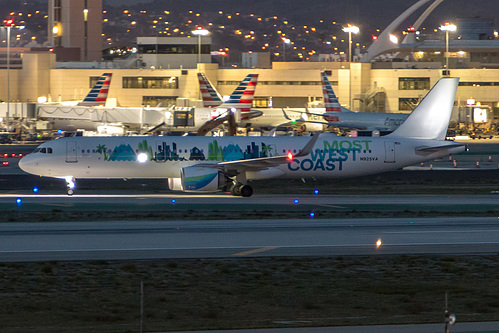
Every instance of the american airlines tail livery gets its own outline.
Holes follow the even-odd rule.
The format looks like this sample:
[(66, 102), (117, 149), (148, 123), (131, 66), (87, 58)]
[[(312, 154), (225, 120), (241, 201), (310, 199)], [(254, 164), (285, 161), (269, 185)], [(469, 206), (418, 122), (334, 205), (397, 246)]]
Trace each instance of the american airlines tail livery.
[(201, 93), (204, 107), (216, 107), (220, 106), (223, 102), (221, 95), (217, 92), (209, 80), (204, 73), (198, 72), (198, 76), (199, 86)]
[(330, 134), (315, 135), (311, 137), (170, 137), (166, 136), (132, 137), (66, 137), (43, 143), (30, 154), (22, 159), (19, 164), (22, 170), (32, 174), (65, 179), (68, 186), (68, 194), (73, 194), (76, 178), (168, 178), (170, 189), (188, 192), (203, 192), (230, 191), (233, 195), (252, 196), (253, 190), (247, 181), (280, 177), (284, 178), (307, 177), (338, 178), (359, 176), (384, 172), (435, 159), (453, 153), (464, 151), (464, 145), (445, 140), (446, 133), (458, 84), (458, 78), (441, 78), (402, 125), (389, 135), (381, 137), (341, 137)]
[(109, 88), (112, 76), (112, 73), (104, 73), (98, 80), (94, 86), (91, 90), (87, 95), (83, 101), (78, 104), (80, 106), (105, 106), (109, 90)]
[[(405, 121), (409, 115), (404, 113), (388, 113), (366, 112), (354, 112), (341, 106), (335, 93), (325, 72), (321, 72), (321, 78), (325, 108), (325, 112), (320, 114), (306, 113), (308, 115), (313, 115), (322, 117), (325, 121), (315, 121), (300, 119), (296, 119), (295, 122), (310, 123), (316, 123), (336, 127), (354, 129), (393, 131)], [(290, 119), (284, 110), (282, 110), (286, 118)]]

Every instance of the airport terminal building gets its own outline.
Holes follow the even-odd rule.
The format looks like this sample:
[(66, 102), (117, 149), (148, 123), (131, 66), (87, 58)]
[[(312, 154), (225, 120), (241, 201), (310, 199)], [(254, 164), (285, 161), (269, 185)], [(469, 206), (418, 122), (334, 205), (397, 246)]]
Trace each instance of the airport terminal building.
[[(16, 48), (16, 64), (7, 69), (0, 56), (0, 78), (7, 89), (0, 89), (0, 117), (5, 129), (5, 118), (13, 120), (36, 117), (36, 112), (19, 111), (14, 102), (33, 103), (43, 100), (55, 103), (82, 100), (94, 84), (103, 73), (112, 73), (107, 105), (123, 107), (143, 107), (146, 113), (148, 107), (175, 105), (185, 107), (202, 106), (197, 74), (203, 72), (223, 97), (229, 95), (247, 74), (259, 74), (253, 105), (256, 109), (321, 107), (323, 96), (320, 73), (325, 70), (341, 104), (354, 111), (364, 112), (409, 113), (441, 77), (448, 75), (461, 78), (456, 99), (456, 111), (452, 121), (495, 129), (499, 120), (499, 39), (492, 23), (473, 20), (460, 22), (459, 36), (447, 41), (440, 32), (423, 38), (411, 31), (396, 48), (388, 39), (398, 22), (412, 12), (408, 10), (388, 26), (362, 57), (358, 56), (352, 61), (331, 61), (334, 57), (324, 55), (307, 62), (271, 62), (252, 58), (270, 59), (263, 54), (251, 54), (241, 58), (255, 61), (243, 61), (237, 66), (225, 66), (215, 62), (210, 50), (211, 38), (198, 36), (162, 38), (156, 37), (138, 37), (136, 52), (124, 60), (101, 62), (59, 62), (58, 48), (42, 50)], [(426, 1), (420, 1), (412, 7), (423, 5)]]
[[(319, 72), (326, 71), (341, 104), (355, 111), (368, 112), (410, 112), (432, 87), (442, 76), (442, 70), (439, 62), (389, 62), (385, 63), (313, 62), (274, 62), (271, 69), (245, 68), (232, 69), (220, 68), (218, 64), (208, 63), (199, 63), (196, 68), (180, 68), (172, 69), (144, 68), (136, 69), (96, 68), (57, 68), (54, 54), (47, 52), (25, 52), (22, 58), (22, 69), (10, 69), (9, 78), (6, 69), (0, 69), (0, 76), (3, 82), (9, 82), (10, 102), (37, 102), (41, 96), (53, 102), (82, 100), (98, 78), (105, 72), (113, 73), (108, 99), (115, 106), (133, 107), (162, 105), (200, 106), (200, 96), (197, 73), (203, 71), (222, 95), (229, 95), (246, 75), (251, 73), (260, 74), (255, 94), (254, 106), (260, 108), (302, 107), (321, 104), (322, 98), (322, 90)], [(457, 106), (476, 105), (487, 106), (499, 116), (499, 69), (491, 68), (450, 69), (450, 75), (460, 77), (460, 84), (457, 94)], [(0, 96), (1, 101), (7, 101), (7, 89), (1, 89)]]

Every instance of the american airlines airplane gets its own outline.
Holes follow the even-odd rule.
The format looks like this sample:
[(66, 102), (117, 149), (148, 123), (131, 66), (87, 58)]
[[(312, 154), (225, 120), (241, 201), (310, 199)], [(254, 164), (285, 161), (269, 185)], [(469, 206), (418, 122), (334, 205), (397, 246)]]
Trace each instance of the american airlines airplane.
[(233, 195), (252, 196), (253, 190), (247, 181), (280, 177), (285, 178), (333, 178), (352, 177), (384, 172), (435, 159), (447, 155), (464, 151), (464, 145), (445, 140), (446, 133), (458, 85), (459, 78), (441, 78), (401, 126), (388, 135), (381, 137), (340, 137), (327, 133), (310, 137), (75, 137), (61, 138), (41, 144), (30, 154), (20, 160), (19, 165), (23, 171), (36, 175), (66, 179), (69, 195), (73, 194), (76, 179), (81, 178), (103, 179), (108, 178), (168, 178), (170, 189), (188, 192), (212, 192), (229, 190)]
[(94, 86), (91, 90), (87, 95), (83, 101), (78, 104), (80, 106), (105, 106), (107, 99), (110, 84), (112, 76), (112, 73), (104, 73), (98, 80)]
[(213, 86), (209, 80), (204, 73), (198, 72), (199, 85), (202, 97), (204, 107), (217, 107), (223, 103), (223, 99), (216, 89)]
[[(261, 114), (259, 116), (247, 117), (241, 116), (241, 121), (237, 122), (239, 127), (250, 127), (256, 129), (270, 129), (278, 127), (292, 127), (299, 128), (303, 131), (321, 131), (323, 127), (319, 122), (316, 124), (312, 123), (304, 124), (304, 122), (298, 123), (292, 119), (285, 117), (281, 108), (267, 108), (261, 109), (251, 108), (252, 112)], [(216, 107), (223, 103), (222, 97), (220, 95), (206, 76), (202, 73), (198, 73), (199, 83), (201, 93), (204, 107)], [(301, 114), (305, 112), (305, 108), (296, 114), (297, 118), (308, 117)], [(297, 112), (293, 109), (288, 111), (293, 113)], [(321, 119), (315, 116), (309, 116), (314, 118)]]
[[(297, 123), (316, 123), (335, 127), (357, 129), (387, 131), (392, 131), (397, 128), (408, 118), (409, 114), (401, 113), (385, 113), (363, 112), (354, 112), (341, 106), (335, 93), (325, 72), (321, 72), (321, 79), (322, 83), (325, 107), (326, 112), (319, 114), (309, 112), (303, 113), (306, 117), (291, 119), (283, 109), (284, 117)], [(306, 119), (311, 115), (323, 117), (324, 121)]]
[(95, 85), (82, 103), (78, 106), (48, 105), (43, 104), (38, 107), (38, 119), (50, 121), (55, 128), (66, 130), (84, 129), (95, 132), (99, 127), (122, 128), (126, 126), (131, 129), (141, 129), (145, 128), (151, 130), (160, 127), (185, 131), (196, 131), (205, 123), (225, 113), (229, 110), (240, 114), (244, 114), (244, 118), (249, 118), (260, 116), (262, 111), (250, 111), (258, 76), (257, 74), (249, 74), (234, 91), (228, 101), (217, 107), (172, 107), (168, 108), (162, 107), (102, 107), (106, 100), (109, 89), (111, 74), (104, 74)]

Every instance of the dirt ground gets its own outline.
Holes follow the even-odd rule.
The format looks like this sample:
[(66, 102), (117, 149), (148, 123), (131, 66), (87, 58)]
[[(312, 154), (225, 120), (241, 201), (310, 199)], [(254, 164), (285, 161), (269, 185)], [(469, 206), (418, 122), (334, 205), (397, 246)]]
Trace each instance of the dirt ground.
[(443, 323), (445, 292), (449, 292), (449, 308), (461, 322), (499, 320), (499, 272), (498, 255), (482, 256), (397, 256), (330, 257), (316, 258), (241, 258), (215, 259), (21, 263), (0, 264), (0, 286), (1, 332), (138, 332), (140, 319), (140, 283), (144, 284), (144, 331), (155, 331), (314, 326), (420, 323)]

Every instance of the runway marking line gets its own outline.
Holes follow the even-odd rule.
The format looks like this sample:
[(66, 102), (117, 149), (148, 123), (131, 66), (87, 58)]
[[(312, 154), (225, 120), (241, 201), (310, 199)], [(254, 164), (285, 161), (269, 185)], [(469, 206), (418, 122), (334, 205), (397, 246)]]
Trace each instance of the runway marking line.
[(251, 250), (238, 253), (233, 254), (233, 256), (245, 256), (257, 253), (273, 250), (277, 249), (279, 247), (266, 247), (264, 248), (260, 248)]

